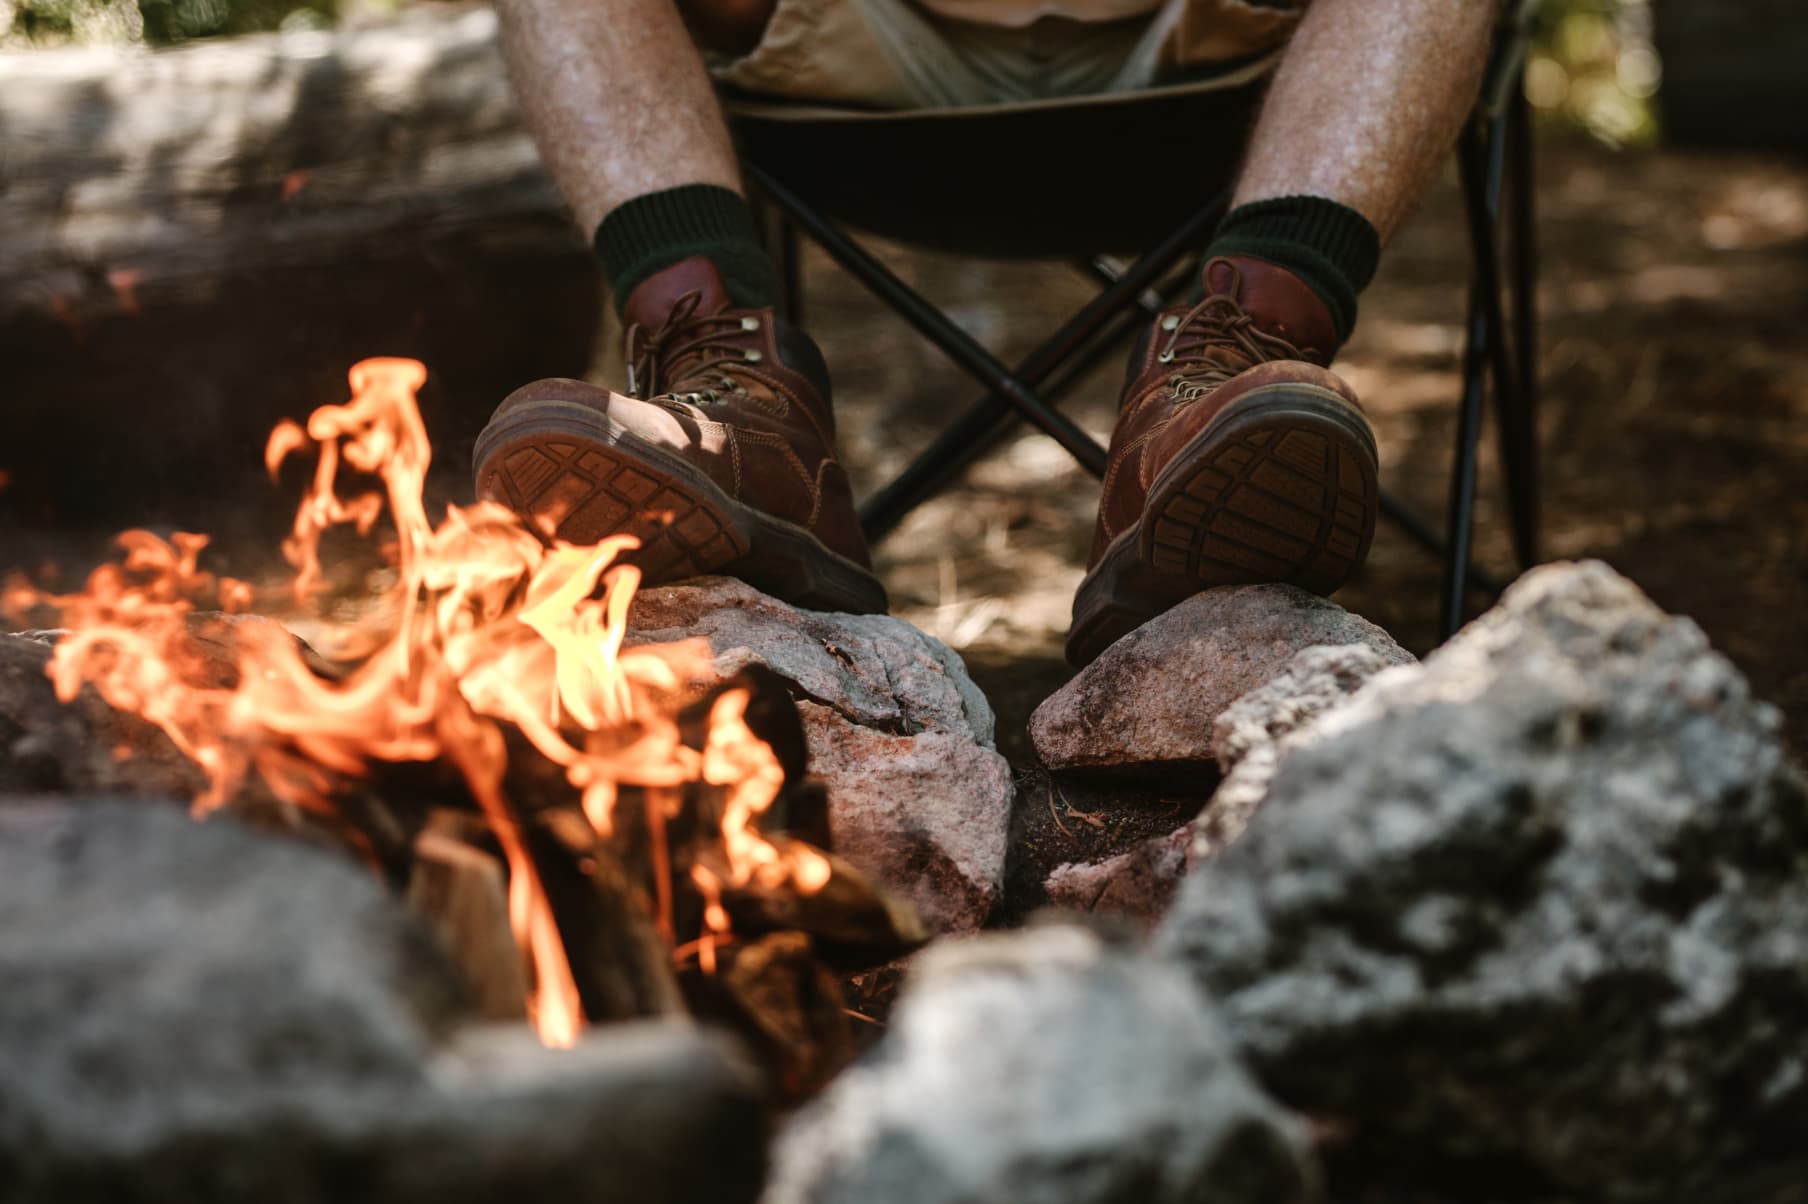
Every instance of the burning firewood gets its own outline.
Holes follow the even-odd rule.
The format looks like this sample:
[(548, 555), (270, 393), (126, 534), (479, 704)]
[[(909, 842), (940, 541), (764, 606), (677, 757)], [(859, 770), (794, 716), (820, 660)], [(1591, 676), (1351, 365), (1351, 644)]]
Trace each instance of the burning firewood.
[(687, 976), (687, 997), (694, 1012), (717, 1019), (748, 1037), (772, 1075), (781, 1096), (793, 1099), (807, 1096), (823, 1086), (853, 1058), (856, 1048), (838, 979), (817, 959), (811, 938), (797, 931), (772, 932), (728, 951), (718, 974)]
[(487, 1019), (508, 1020), (526, 1014), (527, 988), (519, 953), (509, 933), (505, 876), (500, 859), (451, 834), (430, 828), (419, 835), (414, 846), (414, 863), (407, 890), (407, 901), (415, 911), (431, 920), (471, 989), (476, 1012)]
[[(114, 708), (149, 722), (206, 776), (194, 812), (266, 805), (339, 834), (439, 924), (491, 1012), (524, 1005), (547, 1044), (567, 1044), (586, 1022), (674, 1012), (687, 1001), (749, 1032), (788, 1085), (812, 1084), (850, 1048), (830, 971), (898, 957), (928, 935), (911, 910), (828, 854), (821, 792), (807, 780), (803, 727), (779, 677), (746, 673), (693, 698), (691, 682), (711, 680), (709, 649), (699, 642), (623, 647), (638, 571), (616, 561), (633, 541), (619, 536), (587, 548), (547, 541), (497, 505), (454, 506), (435, 528), (420, 501), (430, 451), (413, 395), (426, 373), (413, 361), (373, 360), (352, 369), (353, 399), (274, 431), (265, 457), (270, 468), (311, 447), (317, 467), (283, 551), (295, 568), (293, 603), (304, 606), (325, 579), (321, 537), (340, 526), (368, 535), (386, 510), (395, 525), (393, 587), (359, 622), (314, 625), (318, 654), (271, 622), (196, 619), (198, 605), (238, 612), (261, 602), (249, 585), (201, 569), (202, 536), (127, 533), (124, 562), (95, 571), (84, 591), (56, 597), (14, 582), (5, 593), (8, 614), (53, 610), (63, 628), (46, 670), (65, 703), (91, 689)], [(381, 488), (341, 494), (342, 468), (377, 479)]]

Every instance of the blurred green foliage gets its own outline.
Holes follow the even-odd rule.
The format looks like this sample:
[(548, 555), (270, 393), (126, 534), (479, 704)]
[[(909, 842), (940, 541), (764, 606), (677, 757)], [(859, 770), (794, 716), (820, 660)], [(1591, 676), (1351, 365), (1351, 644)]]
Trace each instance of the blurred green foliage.
[(1653, 44), (1651, 0), (1548, 0), (1540, 7), (1534, 45), (1527, 63), (1526, 90), (1533, 105), (1549, 119), (1581, 128), (1600, 141), (1616, 146), (1653, 144), (1658, 135), (1654, 101), (1661, 79), (1661, 66)]
[(337, 0), (169, 0), (137, 0), (136, 7), (142, 16), (145, 41), (152, 44), (166, 44), (194, 38), (284, 28), (330, 26), (337, 14)]

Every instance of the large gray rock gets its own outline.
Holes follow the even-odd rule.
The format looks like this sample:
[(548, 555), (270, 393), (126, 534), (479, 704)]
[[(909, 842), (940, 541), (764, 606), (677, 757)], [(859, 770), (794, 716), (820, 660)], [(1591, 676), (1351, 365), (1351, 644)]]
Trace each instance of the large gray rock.
[(662, 642), (699, 636), (709, 642), (720, 679), (759, 663), (789, 681), (804, 720), (811, 773), (827, 785), (832, 843), (852, 864), (901, 894), (942, 932), (978, 928), (1002, 894), (1012, 789), (1009, 767), (993, 746), (994, 715), (955, 651), (894, 617), (803, 612), (731, 578), (705, 578), (692, 583), (642, 591), (631, 614), (630, 642)]
[[(1221, 1004), (1242, 1053), (1281, 1099), (1329, 1120), (1386, 1161), (1480, 1157), (1519, 1166), (1567, 1191), (1604, 1199), (1754, 1199), (1745, 1172), (1802, 1159), (1808, 1119), (1808, 798), (1778, 747), (1778, 719), (1689, 620), (1667, 618), (1633, 586), (1599, 563), (1545, 567), (1525, 576), (1494, 609), (1416, 669), (1388, 671), (1315, 721), (1308, 738), (1286, 750), (1248, 831), (1191, 875), (1158, 937), (1157, 948), (1185, 964)], [(1808, 1198), (1799, 1160), (1784, 1197)]]
[(89, 686), (69, 705), (61, 704), (45, 671), (54, 653), (50, 635), (0, 632), (0, 794), (46, 794), (123, 791), (188, 801), (205, 790), (206, 776), (159, 730), (144, 720), (115, 711)]
[(1363, 645), (1389, 665), (1414, 659), (1378, 627), (1327, 600), (1291, 586), (1272, 584), (1212, 588), (1156, 617), (1110, 647), (1035, 710), (1029, 732), (1044, 763), (1053, 769), (1144, 770), (1211, 761), (1216, 718), (1234, 701), (1280, 675), (1296, 652), (1314, 645)]
[(428, 935), (366, 872), (320, 851), (257, 835), (225, 819), (196, 823), (167, 805), (73, 799), (0, 808), (0, 1198), (15, 1202), (272, 1200), (471, 1201), (511, 1198), (610, 1201), (749, 1199), (759, 1190), (763, 1105), (757, 1081), (730, 1052), (684, 1024), (638, 1023), (588, 1031), (571, 1050), (545, 1050), (524, 1025), (470, 1025), (455, 975)]
[[(47, 673), (61, 630), (0, 632), (0, 794), (119, 793), (190, 801), (206, 789), (207, 777), (162, 730), (136, 715), (114, 710), (93, 686), (84, 686), (69, 704), (60, 703)], [(223, 687), (237, 680), (242, 631), (273, 624), (258, 616), (200, 612), (189, 615), (190, 648), (207, 683)], [(299, 653), (319, 669), (327, 666), (304, 641), (295, 640)]]
[(777, 1144), (765, 1204), (969, 1204), (985, 1200), (1023, 1204), (1292, 1204), (1317, 1198), (1317, 1176), (1300, 1128), (1259, 1091), (1227, 1051), (1226, 1038), (1204, 999), (1177, 969), (1076, 926), (1049, 926), (933, 946), (919, 958), (881, 1044), (797, 1117)]

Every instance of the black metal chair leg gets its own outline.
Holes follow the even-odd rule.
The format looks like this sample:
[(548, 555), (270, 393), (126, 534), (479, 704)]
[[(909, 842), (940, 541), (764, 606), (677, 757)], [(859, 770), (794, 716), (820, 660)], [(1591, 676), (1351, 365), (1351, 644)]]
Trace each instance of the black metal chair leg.
[(967, 372), (1000, 395), (1064, 447), (1076, 460), (1096, 475), (1104, 475), (1106, 450), (1070, 419), (1048, 406), (1031, 388), (968, 334), (823, 216), (758, 167), (747, 163), (744, 170), (768, 198), (780, 207), (843, 267)]
[(1512, 324), (1516, 393), (1513, 406), (1501, 408), (1501, 446), (1515, 555), (1522, 570), (1540, 562), (1539, 539), (1538, 453), (1536, 427), (1538, 386), (1537, 365), (1536, 239), (1530, 105), (1521, 85), (1510, 96), (1508, 114), (1509, 191), (1507, 201), (1511, 284)]
[[(1385, 488), (1379, 492), (1379, 516), (1397, 526), (1408, 539), (1422, 548), (1441, 564), (1446, 562), (1447, 550), (1445, 541), (1432, 526), (1419, 513)], [(1471, 560), (1468, 567), (1467, 581), (1470, 588), (1495, 597), (1505, 588), (1499, 578), (1485, 570)]]
[(801, 241), (794, 223), (781, 215), (777, 237), (776, 265), (780, 276), (783, 301), (783, 312), (792, 323), (801, 325), (804, 320), (804, 297), (801, 267)]
[[(1076, 266), (1082, 273), (1106, 288), (1115, 284), (1125, 275), (1125, 269), (1103, 256), (1076, 259)], [(1136, 299), (1136, 306), (1149, 318), (1154, 319), (1168, 303), (1166, 293), (1155, 285), (1143, 291)], [(1189, 273), (1198, 269), (1197, 259), (1202, 257), (1202, 251), (1187, 269)]]
[(1471, 549), (1480, 433), (1488, 373), (1492, 365), (1498, 392), (1509, 392), (1511, 383), (1500, 341), (1502, 333), (1494, 218), (1498, 208), (1503, 129), (1498, 118), (1472, 124), (1463, 134), (1457, 151), (1470, 232), (1473, 261), (1455, 453), (1447, 514), (1447, 532), (1441, 589), (1440, 639), (1447, 639), (1460, 628), (1466, 615), (1467, 569)]
[(756, 187), (748, 190), (748, 200), (759, 236), (778, 273), (780, 293), (775, 306), (778, 312), (794, 323), (801, 321), (802, 290), (799, 259), (800, 247), (795, 225), (781, 207), (772, 203), (762, 190)]
[[(1039, 388), (1070, 360), (1078, 366), (1064, 374), (1061, 392), (1146, 320), (1137, 301), (1144, 291), (1155, 286), (1179, 259), (1195, 249), (1222, 214), (1228, 193), (1211, 200), (1074, 315), (1019, 363), (1015, 376), (1032, 388)], [(861, 509), (862, 524), (870, 541), (889, 533), (910, 512), (997, 443), (1011, 428), (1017, 415), (1010, 402), (994, 393), (980, 400), (952, 424), (892, 482), (873, 495)]]
[[(1009, 434), (1019, 415), (990, 396), (979, 400), (949, 426), (898, 477), (875, 493), (859, 510), (863, 529), (869, 541), (876, 541), (891, 532), (917, 506), (940, 491)], [(1038, 346), (1020, 365), (1017, 375), (1036, 384), (1051, 405), (1060, 401), (1105, 357), (1122, 346), (1150, 320), (1140, 304), (1122, 307), (1118, 319), (1076, 351), (1057, 361), (1045, 354), (1055, 339)], [(1041, 366), (1047, 361), (1061, 364), (1052, 374)]]

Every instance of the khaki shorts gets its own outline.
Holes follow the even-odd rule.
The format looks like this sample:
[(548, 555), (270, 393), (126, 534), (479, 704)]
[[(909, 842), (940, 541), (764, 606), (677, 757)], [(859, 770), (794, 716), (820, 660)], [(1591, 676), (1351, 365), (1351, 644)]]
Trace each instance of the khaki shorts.
[(1263, 73), (1297, 25), (1301, 0), (1169, 0), (1145, 17), (1099, 24), (1048, 17), (1020, 30), (943, 19), (907, 0), (780, 0), (758, 46), (743, 58), (713, 58), (710, 67), (717, 81), (759, 96), (893, 110), (1019, 103), (1143, 89), (1182, 77), (1220, 74), (1228, 87)]

